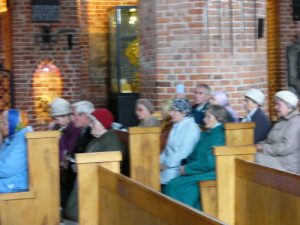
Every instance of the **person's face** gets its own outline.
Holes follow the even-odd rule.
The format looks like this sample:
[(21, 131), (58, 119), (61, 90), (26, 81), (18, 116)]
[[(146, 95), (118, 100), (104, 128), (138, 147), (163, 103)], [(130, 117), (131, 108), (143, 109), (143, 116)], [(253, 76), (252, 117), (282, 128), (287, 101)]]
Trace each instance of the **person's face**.
[(208, 111), (207, 111), (204, 118), (205, 127), (211, 129), (209, 128), (213, 128), (218, 122), (215, 116)]
[(250, 99), (248, 98), (244, 98), (244, 106), (245, 110), (249, 113), (250, 112), (254, 109), (258, 107), (258, 105)]
[(54, 122), (60, 126), (60, 127), (64, 127), (68, 125), (70, 121), (70, 117), (68, 115), (64, 115), (62, 116), (57, 116), (53, 118)]
[(82, 113), (82, 114), (77, 113), (76, 109), (72, 109), (72, 115), (71, 117), (75, 127), (80, 128), (84, 128), (88, 126), (89, 126), (90, 122), (90, 121), (86, 114)]
[(274, 107), (278, 117), (284, 117), (288, 115), (292, 110), (293, 109), (288, 108), (286, 104), (282, 101), (277, 99), (275, 101), (275, 105)]
[(3, 112), (2, 116), (1, 125), (1, 131), (3, 136), (5, 137), (9, 135), (8, 122), (8, 117), (7, 112)]
[(198, 87), (195, 92), (194, 95), (195, 99), (195, 103), (198, 104), (202, 104), (208, 101), (210, 97), (210, 96), (206, 94), (206, 89), (203, 87)]
[(213, 96), (213, 97), (210, 98), (209, 101), (212, 105), (220, 105), (220, 103), (217, 98)]
[(151, 114), (145, 106), (141, 104), (137, 104), (136, 107), (136, 108), (135, 112), (139, 120), (142, 120), (148, 118)]
[(180, 122), (185, 116), (185, 114), (181, 112), (173, 110), (170, 111), (171, 121), (175, 123), (177, 122)]
[(97, 120), (93, 120), (92, 122), (91, 120), (91, 134), (95, 137), (100, 137), (102, 133), (103, 135), (103, 131), (105, 131), (105, 129), (101, 123)]

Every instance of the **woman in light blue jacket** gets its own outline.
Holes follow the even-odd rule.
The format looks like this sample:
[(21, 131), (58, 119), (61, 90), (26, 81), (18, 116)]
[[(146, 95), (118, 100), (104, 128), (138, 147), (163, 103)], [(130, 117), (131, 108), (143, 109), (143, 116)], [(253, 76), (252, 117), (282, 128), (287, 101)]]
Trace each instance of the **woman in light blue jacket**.
[(24, 115), (20, 111), (13, 109), (6, 111), (2, 113), (1, 130), (2, 134), (5, 138), (3, 143), (0, 149), (0, 193), (18, 192), (27, 191), (28, 189), (28, 170), (27, 149), (27, 145), (25, 135), (27, 132), (32, 131), (31, 127), (25, 127), (27, 121)]
[(189, 102), (185, 99), (180, 98), (178, 99), (174, 99), (172, 103), (170, 114), (172, 122), (174, 123), (172, 128), (168, 137), (167, 143), (165, 147), (160, 156), (161, 176), (161, 184), (164, 185), (168, 183), (172, 179), (180, 175), (179, 170), (180, 165), (182, 160), (186, 158), (193, 151), (194, 147), (200, 138), (200, 130), (193, 117), (189, 117), (191, 111)]

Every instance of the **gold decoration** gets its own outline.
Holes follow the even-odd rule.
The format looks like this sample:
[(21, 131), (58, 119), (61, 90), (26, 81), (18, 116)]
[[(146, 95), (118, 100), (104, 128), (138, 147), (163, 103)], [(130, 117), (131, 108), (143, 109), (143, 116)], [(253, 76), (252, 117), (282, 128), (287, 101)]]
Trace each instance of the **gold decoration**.
[(129, 44), (126, 49), (125, 52), (125, 54), (128, 58), (131, 64), (135, 66), (139, 66), (139, 40), (138, 38), (136, 39), (130, 43)]

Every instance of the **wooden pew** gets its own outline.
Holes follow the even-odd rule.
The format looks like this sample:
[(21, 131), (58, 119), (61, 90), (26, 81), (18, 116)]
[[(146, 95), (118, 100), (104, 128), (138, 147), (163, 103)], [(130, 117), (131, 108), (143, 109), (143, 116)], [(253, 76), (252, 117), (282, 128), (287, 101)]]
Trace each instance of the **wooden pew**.
[(99, 206), (97, 203), (97, 199), (99, 199), (99, 185), (98, 166), (100, 165), (113, 171), (119, 173), (120, 171), (120, 162), (122, 161), (122, 157), (121, 152), (117, 151), (113, 152), (106, 152), (88, 153), (76, 154), (76, 158), (78, 177), (78, 183), (79, 187), (78, 192), (78, 201), (79, 223), (82, 225), (99, 225), (99, 220), (98, 216)]
[(231, 224), (253, 225), (253, 224), (260, 225), (270, 224), (275, 225), (300, 225), (300, 176), (251, 163), (236, 159), (235, 180), (236, 184), (235, 197), (235, 222)]
[[(245, 145), (249, 145), (254, 144), (254, 133), (255, 123), (226, 123), (224, 126), (225, 130), (226, 146)], [(203, 211), (213, 216), (217, 216), (218, 207), (217, 204), (217, 183), (214, 179), (210, 181), (203, 181), (199, 182)], [(255, 152), (244, 152), (243, 148), (240, 148), (241, 152), (237, 150), (233, 152), (231, 151), (226, 154), (216, 155), (218, 161), (223, 161), (223, 157), (231, 157), (231, 161), (232, 160), (237, 157), (247, 160), (253, 160)], [(232, 169), (232, 164), (227, 169), (225, 165), (222, 165), (218, 170), (218, 165), (216, 170), (222, 172), (223, 170), (227, 171)], [(232, 180), (229, 184), (233, 185)]]
[[(89, 221), (80, 221), (81, 225), (108, 224), (111, 225), (131, 225), (135, 224), (144, 225), (152, 225), (156, 224), (163, 225), (194, 225), (198, 224), (205, 225), (219, 225), (223, 223), (198, 211), (191, 208), (187, 207), (180, 203), (132, 179), (109, 170), (99, 165), (98, 170), (98, 177), (89, 180), (87, 186), (97, 186), (98, 188), (99, 197), (95, 197), (90, 195), (85, 196), (87, 202), (94, 202), (99, 206), (98, 211), (98, 216), (91, 217)], [(79, 176), (86, 174), (89, 170), (87, 165), (82, 170)], [(82, 179), (79, 178), (79, 187), (82, 187), (81, 183)], [(81, 211), (79, 213), (87, 213)], [(96, 181), (98, 184), (94, 185)]]
[(120, 138), (124, 145), (128, 148), (129, 152), (129, 165), (130, 171), (129, 173), (131, 178), (144, 184), (156, 190), (160, 190), (160, 170), (159, 166), (160, 144), (160, 137), (161, 127), (129, 127), (128, 133), (121, 131), (117, 132)]
[(48, 131), (44, 132), (35, 132), (27, 133), (26, 137), (28, 144), (29, 177), (29, 191), (27, 192), (0, 194), (0, 224), (9, 225), (56, 225), (60, 223), (59, 202), (59, 184), (58, 139), (60, 135), (58, 131)]

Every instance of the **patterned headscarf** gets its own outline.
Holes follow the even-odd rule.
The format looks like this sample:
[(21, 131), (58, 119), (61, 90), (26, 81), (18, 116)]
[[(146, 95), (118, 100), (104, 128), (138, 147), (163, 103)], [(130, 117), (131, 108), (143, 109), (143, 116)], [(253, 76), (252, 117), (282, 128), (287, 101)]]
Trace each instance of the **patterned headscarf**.
[(26, 117), (25, 114), (15, 109), (12, 109), (8, 110), (7, 118), (8, 122), (9, 136), (13, 135), (14, 134), (18, 131), (22, 129), (26, 126), (28, 122)]
[(171, 110), (178, 111), (182, 113), (185, 113), (187, 117), (190, 114), (191, 110), (190, 104), (188, 100), (183, 98), (176, 98), (178, 99), (173, 99), (172, 106), (171, 105)]

